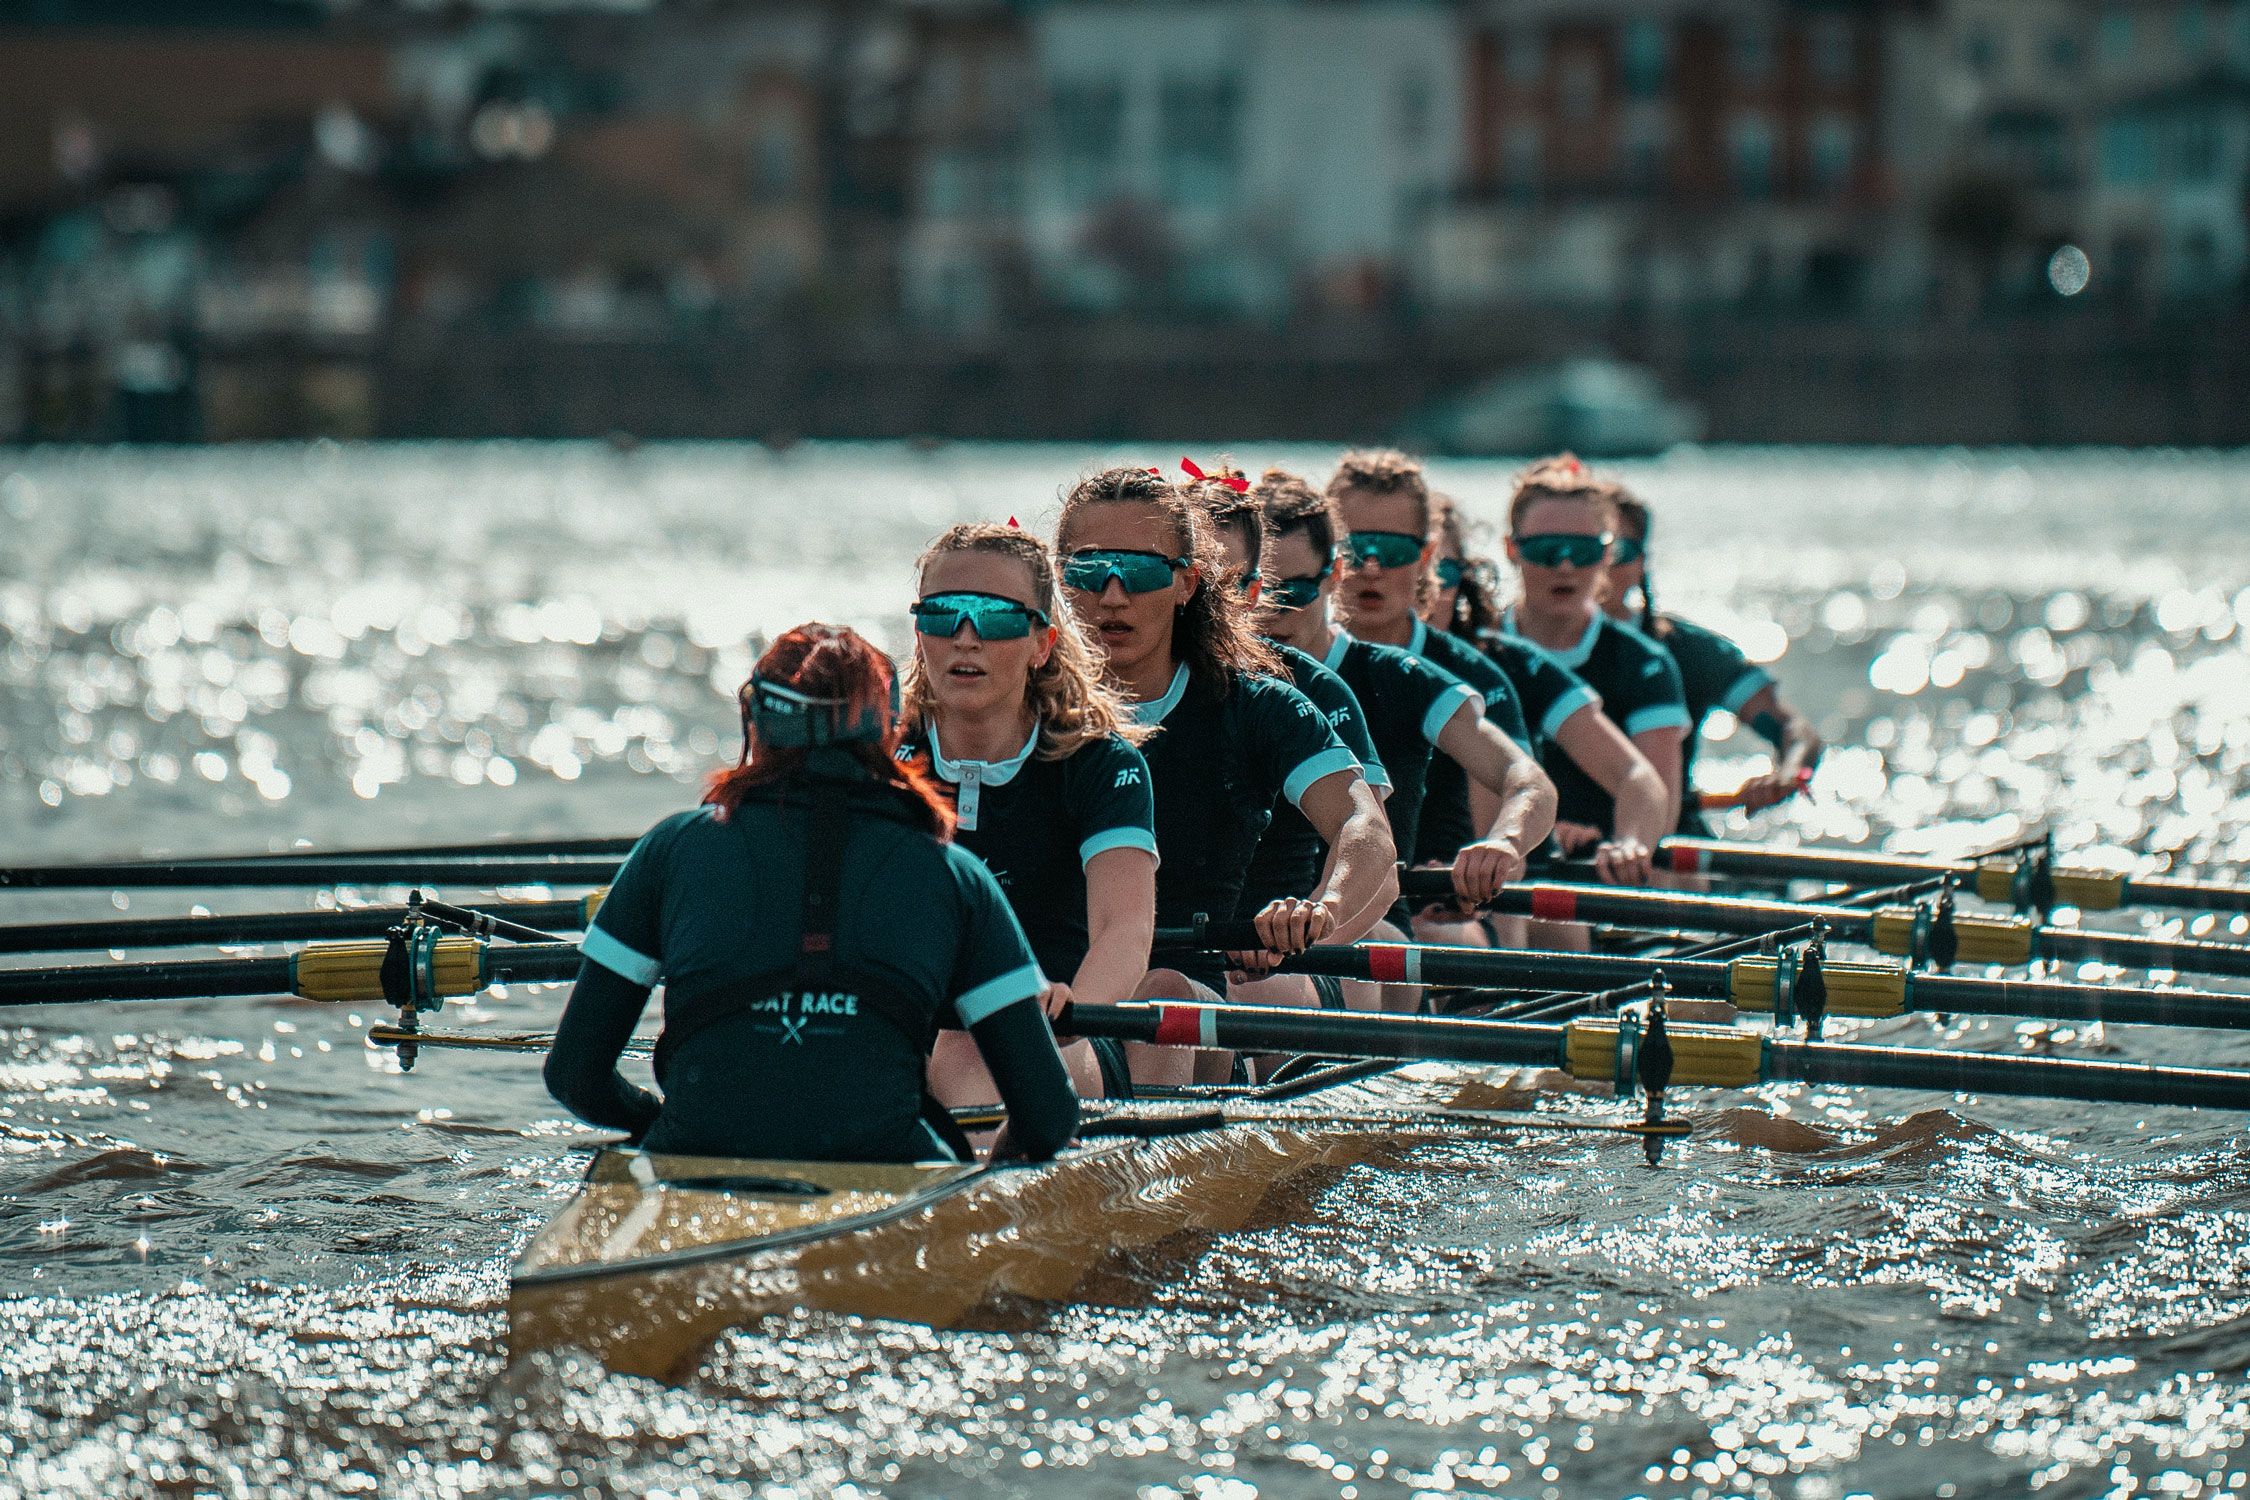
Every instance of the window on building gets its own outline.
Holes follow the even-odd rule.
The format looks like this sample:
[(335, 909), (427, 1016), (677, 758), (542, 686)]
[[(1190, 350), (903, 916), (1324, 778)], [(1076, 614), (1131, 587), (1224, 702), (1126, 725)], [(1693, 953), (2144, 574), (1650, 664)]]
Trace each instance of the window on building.
[(749, 163), (752, 202), (765, 205), (787, 202), (796, 190), (799, 173), (799, 144), (797, 130), (784, 118), (769, 117), (758, 124), (753, 138)]
[(1544, 142), (1540, 125), (1535, 120), (1519, 120), (1510, 123), (1503, 134), (1503, 168), (1506, 187), (1511, 196), (1526, 199), (1538, 196), (1544, 173)]
[(1667, 29), (1662, 22), (1651, 18), (1638, 18), (1626, 23), (1622, 42), (1622, 73), (1625, 91), (1634, 98), (1650, 98), (1661, 94), (1665, 86), (1669, 59), (1670, 40)]
[(1735, 117), (1729, 132), (1730, 152), (1737, 189), (1744, 197), (1759, 198), (1770, 196), (1775, 187), (1776, 165), (1775, 133), (1771, 121), (1761, 113), (1747, 113)]
[(2209, 42), (2208, 16), (2204, 5), (2198, 0), (2190, 0), (2181, 6), (2175, 18), (2175, 39), (2180, 52), (2188, 58), (2200, 57), (2207, 49)]
[(1663, 187), (1668, 142), (1661, 119), (1639, 118), (1629, 122), (1624, 134), (1622, 153), (1625, 181), (1630, 190), (1639, 195), (1656, 195)]
[(1584, 124), (1593, 120), (1599, 111), (1602, 93), (1601, 74), (1595, 59), (1581, 52), (1571, 52), (1559, 60), (1557, 75), (1557, 102), (1562, 118), (1573, 123)]
[(1159, 169), (1165, 198), (1176, 205), (1219, 208), (1232, 200), (1236, 192), (1239, 151), (1240, 80), (1233, 74), (1213, 75), (1176, 75), (1165, 78), (1160, 85)]
[(1830, 113), (1815, 118), (1810, 130), (1809, 152), (1812, 175), (1816, 185), (1825, 193), (1838, 193), (1848, 187), (1858, 161), (1858, 131), (1856, 122), (1848, 116)]
[(1535, 86), (1543, 79), (1546, 65), (1546, 52), (1543, 35), (1535, 29), (1524, 27), (1510, 32), (1505, 39), (1503, 60), (1505, 73), (1511, 83), (1525, 87)]
[(2099, 40), (2101, 56), (2105, 62), (2114, 65), (2123, 64), (2132, 58), (2137, 42), (2134, 16), (2129, 11), (2113, 8), (2102, 13), (2099, 25)]
[(1849, 18), (1837, 16), (1819, 16), (1812, 21), (1807, 34), (1809, 56), (1813, 73), (1823, 83), (1836, 85), (1848, 82), (1853, 76), (1856, 50), (1853, 26)]
[(2174, 126), (2172, 148), (2172, 173), (2180, 181), (2193, 184), (2208, 184), (2219, 179), (2222, 140), (2219, 122), (2207, 113), (2182, 118)]
[(1125, 91), (1117, 80), (1084, 80), (1056, 85), (1051, 98), (1052, 129), (1064, 198), (1073, 205), (1084, 206), (1104, 199), (1115, 189), (1121, 146)]
[(1730, 58), (1733, 71), (1740, 80), (1762, 82), (1772, 74), (1775, 62), (1775, 44), (1771, 28), (1756, 22), (1745, 22), (1734, 28), (1730, 38)]
[(2000, 71), (2003, 65), (2003, 43), (1996, 29), (1988, 23), (1978, 23), (1970, 28), (1962, 43), (1962, 60), (1970, 71), (1981, 79), (1990, 79)]
[(2145, 120), (2130, 116), (2110, 119), (2103, 124), (2100, 135), (2101, 172), (2105, 181), (2114, 185), (2127, 186), (2146, 184), (2154, 179), (2155, 165), (2151, 133)]
[(1418, 68), (1400, 74), (1394, 88), (1394, 108), (1397, 134), (1402, 145), (1411, 148), (1422, 147), (1429, 139), (1433, 109), (1433, 90), (1429, 77)]

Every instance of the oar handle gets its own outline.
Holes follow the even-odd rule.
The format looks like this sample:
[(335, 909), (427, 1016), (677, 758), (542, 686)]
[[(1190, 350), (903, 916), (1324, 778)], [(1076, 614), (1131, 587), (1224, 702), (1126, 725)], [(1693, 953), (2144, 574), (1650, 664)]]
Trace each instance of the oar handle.
[[(1746, 805), (1746, 792), (1750, 782), (1746, 781), (1732, 792), (1698, 792), (1698, 806), (1705, 810), (1727, 809)], [(1790, 790), (1785, 794), (1784, 798), (1801, 794), (1808, 790), (1814, 774), (1811, 767), (1803, 767), (1797, 772)]]

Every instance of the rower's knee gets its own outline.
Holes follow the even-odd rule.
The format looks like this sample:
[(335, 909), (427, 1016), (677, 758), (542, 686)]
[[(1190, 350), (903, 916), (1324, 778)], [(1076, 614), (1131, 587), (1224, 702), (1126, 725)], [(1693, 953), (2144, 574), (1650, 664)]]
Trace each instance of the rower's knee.
[(1179, 971), (1167, 968), (1149, 969), (1131, 996), (1133, 1001), (1166, 1000), (1185, 1002), (1197, 999), (1195, 983)]

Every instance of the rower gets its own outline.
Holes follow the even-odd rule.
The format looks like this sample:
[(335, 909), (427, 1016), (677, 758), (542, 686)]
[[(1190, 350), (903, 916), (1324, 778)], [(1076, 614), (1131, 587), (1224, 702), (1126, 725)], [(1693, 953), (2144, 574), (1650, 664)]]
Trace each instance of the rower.
[(1599, 601), (1608, 549), (1616, 527), (1615, 485), (1596, 478), (1581, 461), (1567, 454), (1537, 462), (1518, 476), (1510, 503), (1507, 554), (1519, 572), (1518, 602), (1502, 615), (1502, 631), (1527, 638), (1584, 679), (1601, 696), (1604, 712), (1618, 724), (1663, 780), (1665, 797), (1653, 829), (1619, 825), (1617, 799), (1570, 756), (1551, 749), (1546, 763), (1562, 797), (1556, 832), (1564, 853), (1573, 855), (1621, 834), (1655, 845), (1655, 836), (1676, 825), (1681, 787), (1682, 744), (1690, 724), (1678, 669), (1664, 648), (1602, 611)]
[[(1421, 464), (1397, 450), (1357, 450), (1345, 453), (1325, 489), (1346, 529), (1338, 565), (1344, 569), (1332, 598), (1338, 622), (1357, 639), (1403, 648), (1452, 672), (1483, 699), (1485, 718), (1518, 747), (1531, 744), (1517, 695), (1502, 670), (1470, 644), (1428, 629), (1417, 613), (1433, 556), (1430, 495)], [(1499, 802), (1485, 786), (1474, 784), (1449, 754), (1431, 758), (1413, 851), (1418, 864), (1444, 864), (1499, 816)], [(1414, 914), (1416, 936), (1435, 942), (1464, 941), (1463, 930), (1477, 927), (1449, 903)], [(1520, 774), (1543, 774), (1533, 761)]]
[[(1703, 725), (1717, 708), (1726, 710), (1772, 744), (1779, 755), (1772, 771), (1747, 779), (1735, 795), (1739, 806), (1753, 810), (1775, 805), (1802, 790), (1824, 747), (1809, 719), (1782, 699), (1772, 674), (1750, 661), (1735, 641), (1674, 614), (1658, 613), (1647, 573), (1646, 552), (1651, 520), (1647, 504), (1620, 487), (1614, 496), (1619, 529), (1610, 556), (1602, 605), (1612, 618), (1626, 620), (1669, 650), (1680, 670), (1691, 727), (1683, 745), (1681, 785), (1683, 790), (1677, 832), (1704, 837), (1711, 833), (1693, 791), (1692, 763)], [(1640, 598), (1637, 618), (1629, 613), (1628, 599), (1637, 588)]]
[[(1326, 880), (1307, 898), (1276, 898), (1254, 914), (1261, 950), (1184, 958), (1178, 969), (1151, 972), (1158, 994), (1219, 999), (1229, 966), (1254, 976), (1324, 937), (1345, 918), (1395, 896), (1394, 851), (1381, 808), (1358, 763), (1311, 701), (1290, 685), (1233, 592), (1220, 584), (1226, 568), (1207, 518), (1180, 490), (1145, 469), (1115, 468), (1083, 480), (1067, 495), (1057, 527), (1067, 601), (1104, 655), (1106, 674), (1154, 734), (1142, 747), (1152, 775), (1158, 848), (1157, 909), (1160, 926), (1186, 925), (1202, 914), (1221, 920), (1233, 915), (1256, 845), (1279, 801), (1294, 804), (1333, 850)], [(1185, 1083), (1190, 1063), (1182, 1049), (1141, 1048), (1134, 1053), (1135, 1081)]]
[[(1025, 530), (988, 524), (956, 525), (928, 547), (917, 561), (916, 650), (906, 666), (900, 759), (912, 761), (954, 800), (956, 843), (979, 856), (1000, 884), (1045, 974), (1069, 976), (1068, 993), (1080, 1003), (1111, 1005), (1135, 998), (1146, 975), (1155, 919), (1156, 846), (1149, 772), (1136, 743), (1147, 736), (1101, 676), (1100, 660), (1073, 617), (1057, 607), (1059, 584), (1047, 544)], [(997, 1097), (978, 1048), (967, 1033), (944, 1032), (931, 1053), (931, 1091), (948, 1106), (984, 1103)], [(1075, 1085), (1082, 1095), (1130, 1095), (1122, 1045), (1077, 1039), (1061, 1047)]]
[[(1193, 468), (1183, 489), (1210, 519), (1237, 598), (1255, 617), (1263, 600), (1263, 564), (1270, 537), (1246, 476), (1223, 464), (1212, 474)], [(1245, 920), (1276, 898), (1309, 895), (1327, 879), (1330, 852), (1302, 813), (1284, 800), (1260, 838), (1234, 911)], [(1293, 685), (1314, 703), (1359, 763), (1370, 789), (1386, 800), (1391, 789), (1389, 775), (1371, 740), (1366, 715), (1353, 689), (1320, 661), (1268, 636)], [(1317, 1006), (1328, 1009), (1376, 1007), (1379, 992), (1373, 986), (1332, 976), (1276, 974), (1261, 980), (1230, 980), (1229, 997), (1247, 1004)], [(1321, 943), (1345, 945), (1363, 938), (1382, 918), (1385, 908), (1378, 906), (1345, 916)]]
[[(1357, 692), (1395, 788), (1386, 806), (1395, 843), (1409, 863), (1416, 857), (1419, 812), (1434, 751), (1463, 768), (1471, 784), (1499, 808), (1480, 838), (1460, 846), (1452, 857), (1452, 882), (1463, 911), (1472, 911), (1522, 875), (1526, 859), (1546, 838), (1553, 822), (1554, 792), (1530, 753), (1486, 719), (1483, 699), (1454, 673), (1404, 649), (1363, 640), (1334, 625), (1332, 614), (1338, 582), (1335, 564), (1342, 528), (1335, 502), (1294, 474), (1268, 469), (1252, 492), (1273, 532), (1269, 570), (1276, 578), (1263, 626), (1269, 634), (1323, 660)], [(1386, 1008), (1413, 1009), (1421, 998), (1411, 986), (1386, 989)], [(1400, 912), (1395, 938), (1406, 939), (1412, 918)]]
[[(711, 777), (702, 807), (666, 818), (636, 844), (586, 935), (583, 961), (544, 1070), (550, 1092), (589, 1123), (622, 1130), (651, 1152), (754, 1159), (901, 1162), (967, 1158), (967, 1141), (925, 1088), (925, 1058), (942, 1018), (969, 1029), (1009, 1112), (991, 1154), (1047, 1158), (1073, 1134), (1078, 1105), (1040, 1004), (1050, 988), (998, 885), (976, 856), (950, 842), (952, 810), (917, 769), (896, 763), (898, 683), (886, 659), (852, 630), (813, 623), (788, 632), (760, 658), (739, 695), (744, 741), (739, 764)], [(665, 1025), (654, 1058), (662, 1099), (622, 1078), (616, 1063), (657, 983), (666, 984)]]
[(1430, 626), (1476, 644), (1506, 672), (1522, 703), (1539, 757), (1565, 757), (1610, 795), (1616, 808), (1609, 836), (1596, 847), (1593, 857), (1597, 877), (1608, 884), (1648, 884), (1653, 853), (1665, 828), (1666, 787), (1647, 758), (1603, 710), (1603, 698), (1579, 676), (1542, 649), (1501, 628), (1502, 610), (1496, 596), (1496, 571), (1488, 560), (1465, 556), (1465, 526), (1458, 507), (1448, 497), (1433, 496), (1437, 553), (1431, 565), (1436, 576), (1423, 613)]

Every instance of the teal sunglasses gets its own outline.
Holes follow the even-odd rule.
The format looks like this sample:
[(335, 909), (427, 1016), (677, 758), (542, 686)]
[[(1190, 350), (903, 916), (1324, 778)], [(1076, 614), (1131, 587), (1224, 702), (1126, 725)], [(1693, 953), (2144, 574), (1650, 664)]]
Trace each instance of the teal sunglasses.
[(1604, 560), (1614, 539), (1610, 534), (1547, 533), (1516, 537), (1518, 554), (1526, 564), (1539, 567), (1556, 567), (1566, 563), (1579, 568), (1592, 568)]
[(916, 601), (911, 610), (920, 635), (951, 639), (966, 623), (982, 641), (1011, 640), (1026, 637), (1035, 625), (1044, 628), (1050, 623), (1044, 613), (1017, 600), (990, 594), (963, 591), (931, 595)]
[(1330, 575), (1331, 569), (1324, 565), (1319, 572), (1307, 576), (1279, 578), (1271, 582), (1264, 597), (1275, 608), (1285, 610), (1303, 609), (1317, 600), (1323, 583)]
[(1645, 556), (1645, 544), (1643, 540), (1619, 535), (1612, 543), (1609, 558), (1611, 564), (1624, 565), (1642, 560)]
[(1371, 562), (1384, 569), (1407, 567), (1418, 561), (1425, 545), (1424, 538), (1411, 534), (1386, 531), (1353, 531), (1348, 534), (1345, 549), (1357, 566)]
[(1454, 589), (1460, 586), (1465, 570), (1463, 560), (1455, 558), (1441, 558), (1436, 561), (1435, 571), (1439, 586), (1444, 589)]
[(1187, 557), (1172, 558), (1160, 553), (1114, 549), (1095, 549), (1075, 553), (1065, 561), (1062, 571), (1064, 583), (1072, 589), (1099, 594), (1113, 576), (1129, 594), (1149, 593), (1170, 586), (1174, 570), (1191, 565)]

